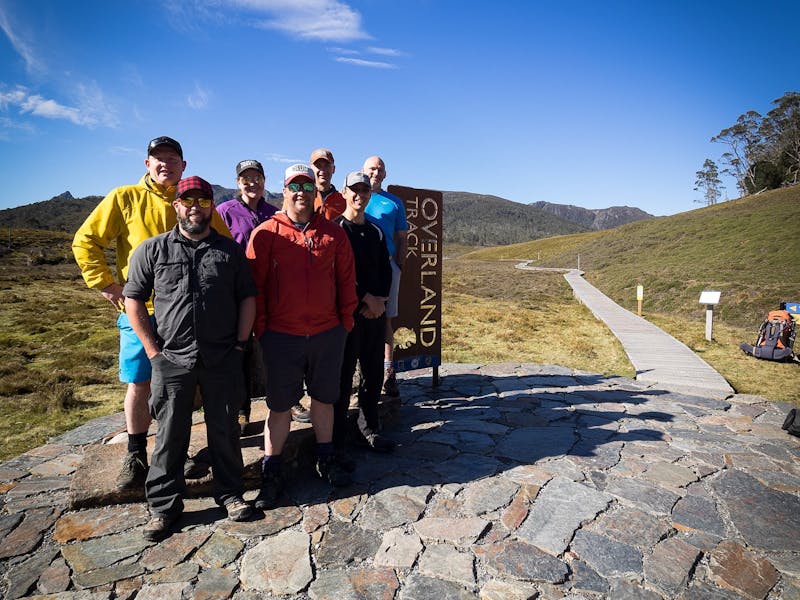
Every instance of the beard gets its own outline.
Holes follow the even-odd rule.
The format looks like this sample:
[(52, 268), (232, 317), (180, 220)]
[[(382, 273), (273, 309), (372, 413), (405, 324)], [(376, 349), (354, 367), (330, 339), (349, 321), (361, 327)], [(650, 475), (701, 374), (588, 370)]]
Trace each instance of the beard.
[(193, 221), (187, 217), (185, 218), (177, 217), (177, 220), (181, 229), (186, 232), (192, 234), (200, 234), (205, 232), (209, 228), (211, 220), (211, 215), (209, 214), (208, 216), (198, 221)]

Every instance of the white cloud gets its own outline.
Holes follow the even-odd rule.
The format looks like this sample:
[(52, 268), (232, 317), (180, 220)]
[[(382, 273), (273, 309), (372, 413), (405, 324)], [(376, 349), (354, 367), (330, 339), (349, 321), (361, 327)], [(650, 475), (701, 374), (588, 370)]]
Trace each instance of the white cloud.
[(78, 84), (76, 90), (78, 101), (78, 108), (81, 114), (87, 121), (87, 125), (100, 125), (111, 128), (116, 128), (119, 124), (116, 111), (106, 100), (105, 95), (94, 81), (89, 84)]
[(208, 105), (209, 99), (211, 95), (209, 91), (203, 88), (197, 83), (195, 81), (195, 88), (193, 92), (187, 96), (186, 100), (190, 108), (197, 110), (205, 109)]
[(15, 31), (4, 9), (0, 5), (0, 27), (8, 38), (13, 47), (22, 58), (25, 63), (26, 69), (29, 73), (40, 73), (45, 71), (45, 67), (41, 60), (37, 57), (32, 44), (25, 40), (22, 35)]
[(368, 47), (367, 52), (380, 55), (398, 57), (407, 56), (407, 54), (399, 50), (390, 48), (374, 47)]
[(0, 140), (7, 141), (12, 140), (12, 133), (17, 134), (21, 133), (26, 134), (32, 134), (37, 130), (31, 124), (24, 122), (18, 122), (6, 117), (0, 117)]
[(337, 47), (327, 48), (329, 52), (342, 55), (357, 55), (361, 53), (358, 50), (338, 47)]
[(364, 67), (384, 69), (395, 69), (398, 67), (392, 64), (384, 62), (342, 57), (336, 57), (334, 60), (338, 62), (350, 64)]
[[(240, 24), (266, 29), (274, 29), (305, 39), (340, 42), (372, 38), (363, 30), (361, 14), (347, 4), (338, 0), (168, 0), (164, 5), (168, 11), (171, 22), (175, 28), (185, 31), (192, 31), (193, 22), (199, 19), (220, 23), (236, 21)], [(238, 9), (252, 14), (232, 14), (231, 9)]]
[(88, 85), (78, 84), (76, 91), (79, 102), (79, 107), (66, 106), (55, 100), (45, 98), (38, 94), (32, 94), (25, 88), (19, 85), (15, 90), (0, 94), (0, 109), (5, 110), (12, 105), (18, 107), (20, 114), (28, 114), (49, 119), (60, 119), (67, 120), (76, 125), (93, 128), (99, 125), (114, 128), (118, 123), (115, 112), (105, 101), (103, 94), (95, 84)]
[(265, 153), (264, 157), (266, 161), (275, 162), (283, 164), (292, 164), (301, 163), (304, 161), (301, 159), (292, 158), (276, 153)]

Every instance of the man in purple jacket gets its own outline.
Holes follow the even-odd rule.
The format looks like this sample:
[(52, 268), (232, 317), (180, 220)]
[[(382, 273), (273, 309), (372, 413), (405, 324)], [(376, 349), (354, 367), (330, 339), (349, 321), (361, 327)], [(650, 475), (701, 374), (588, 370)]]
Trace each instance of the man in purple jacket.
[[(240, 194), (235, 198), (219, 205), (217, 211), (228, 226), (236, 242), (246, 251), (251, 232), (256, 226), (270, 218), (278, 209), (265, 200), (265, 176), (263, 167), (259, 161), (251, 159), (241, 161), (236, 165), (237, 185)], [(244, 435), (249, 424), (251, 411), (251, 400), (249, 396), (243, 403), (239, 413), (239, 422), (240, 434)]]

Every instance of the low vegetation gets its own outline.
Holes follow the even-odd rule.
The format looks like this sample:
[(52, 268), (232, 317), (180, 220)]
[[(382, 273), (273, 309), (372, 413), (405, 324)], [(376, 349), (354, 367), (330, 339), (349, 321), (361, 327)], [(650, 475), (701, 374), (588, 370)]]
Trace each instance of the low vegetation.
[(91, 418), (122, 410), (122, 399), (116, 379), (116, 358), (118, 343), (113, 325), (114, 311), (96, 294), (86, 288), (73, 261), (69, 243), (71, 235), (31, 230), (14, 230), (3, 246), (3, 255), (0, 259), (0, 416), (0, 460), (46, 442), (49, 437), (74, 427)]
[[(800, 402), (800, 366), (789, 363), (775, 364), (745, 356), (737, 346), (742, 342), (753, 343), (759, 325), (769, 310), (777, 309), (781, 301), (800, 302), (800, 244), (793, 224), (800, 221), (800, 185), (671, 216), (633, 223), (611, 230), (550, 238), (516, 245), (478, 250), (464, 254), (462, 258), (475, 260), (532, 259), (534, 265), (549, 267), (577, 267), (579, 262), (587, 280), (625, 308), (637, 311), (636, 285), (644, 286), (644, 316), (689, 346), (722, 374), (738, 392), (757, 394), (776, 400)], [(704, 340), (705, 307), (698, 303), (701, 290), (718, 290), (722, 292), (720, 304), (715, 308), (714, 341), (710, 344)]]
[(569, 286), (561, 275), (553, 273), (532, 274), (514, 269), (513, 262), (480, 262), (451, 259), (444, 262), (443, 287), (443, 361), (467, 363), (528, 362), (562, 365), (595, 373), (624, 375), (631, 377), (635, 375), (621, 345), (602, 323), (598, 322), (585, 307), (576, 302)]

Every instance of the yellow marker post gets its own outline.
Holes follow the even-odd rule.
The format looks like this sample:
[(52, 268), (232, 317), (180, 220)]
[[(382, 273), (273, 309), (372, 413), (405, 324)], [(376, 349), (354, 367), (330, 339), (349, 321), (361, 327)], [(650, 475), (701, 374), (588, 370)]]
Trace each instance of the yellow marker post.
[(637, 304), (638, 308), (637, 311), (638, 317), (642, 315), (643, 292), (643, 285), (637, 285), (636, 291), (637, 295)]

